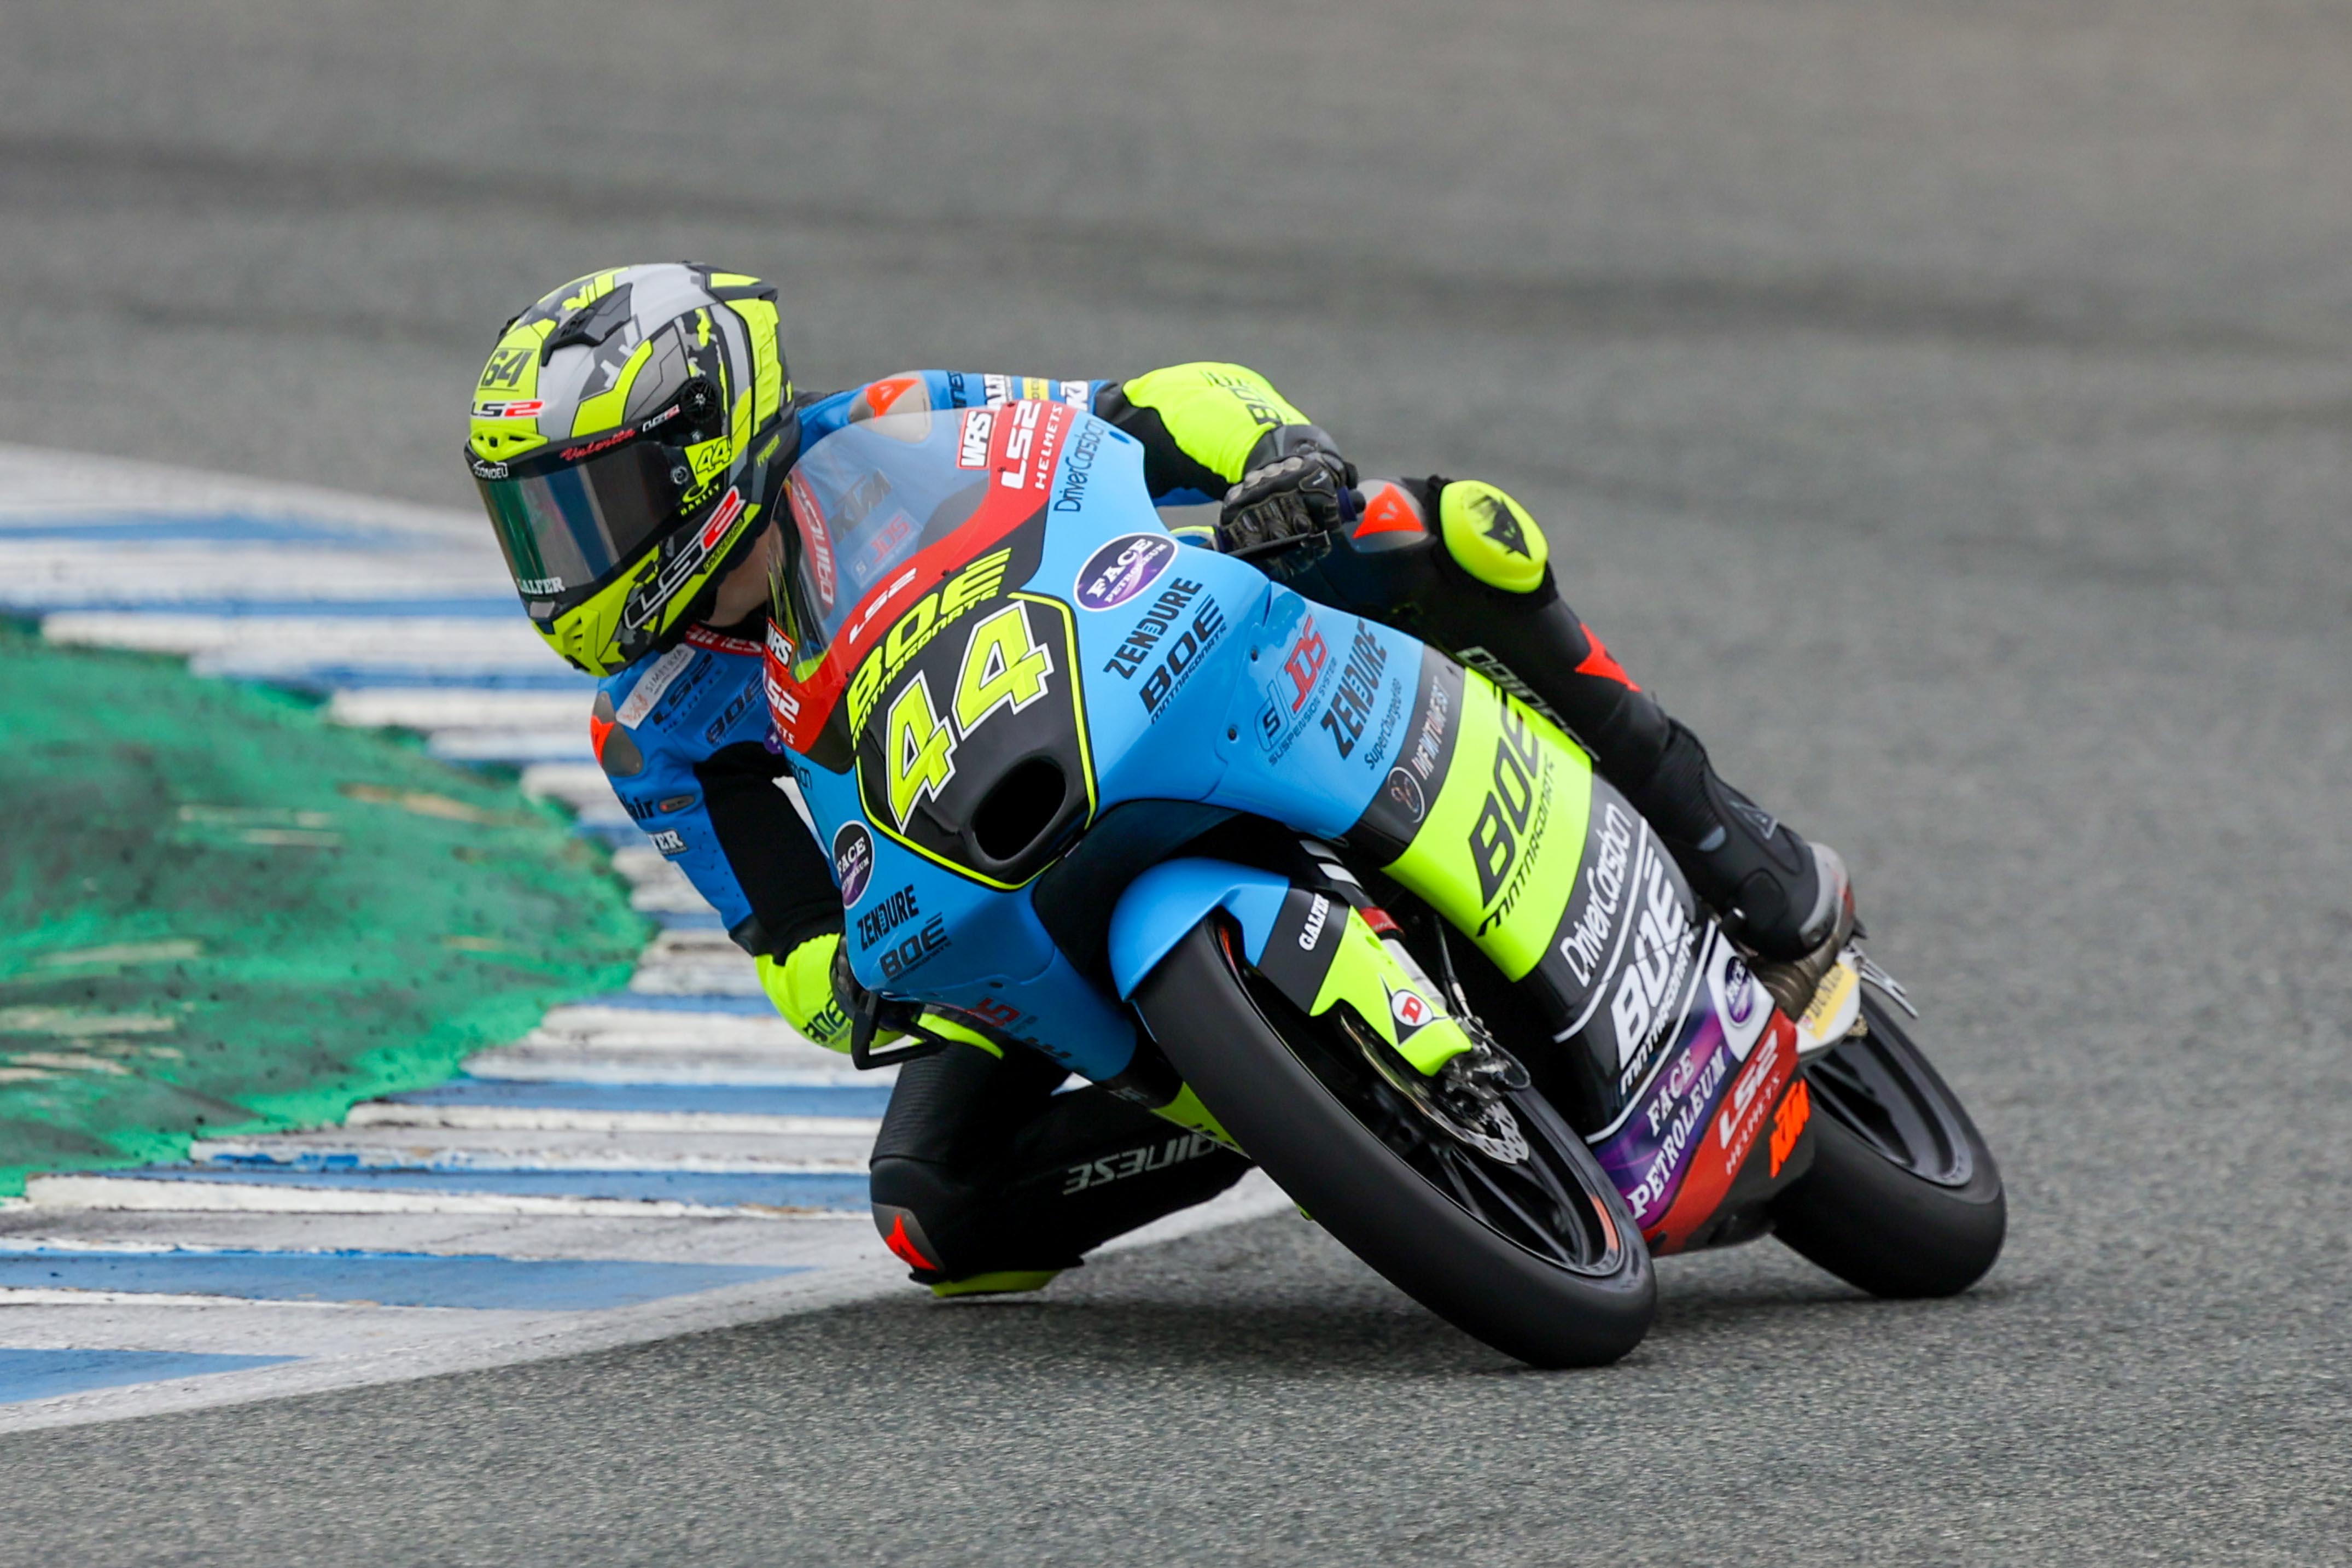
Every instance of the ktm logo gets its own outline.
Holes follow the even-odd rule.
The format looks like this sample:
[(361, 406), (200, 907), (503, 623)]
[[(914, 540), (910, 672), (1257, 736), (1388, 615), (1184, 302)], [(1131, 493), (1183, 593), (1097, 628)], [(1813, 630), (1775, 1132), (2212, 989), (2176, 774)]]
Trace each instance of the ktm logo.
[(1808, 1084), (1801, 1078), (1776, 1113), (1769, 1142), (1769, 1175), (1777, 1176), (1796, 1148), (1800, 1138), (1810, 1119), (1811, 1101)]

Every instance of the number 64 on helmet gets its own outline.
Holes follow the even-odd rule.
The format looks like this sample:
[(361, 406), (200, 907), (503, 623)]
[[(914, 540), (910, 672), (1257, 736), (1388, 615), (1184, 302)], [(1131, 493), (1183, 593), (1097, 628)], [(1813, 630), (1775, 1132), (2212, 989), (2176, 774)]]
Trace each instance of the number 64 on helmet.
[(585, 277), (551, 293), (507, 323), (478, 381), (467, 459), (533, 626), (573, 666), (604, 676), (674, 644), (709, 611), (718, 582), (750, 555), (772, 514), (800, 434), (772, 287), (749, 277), (679, 263), (634, 267)]

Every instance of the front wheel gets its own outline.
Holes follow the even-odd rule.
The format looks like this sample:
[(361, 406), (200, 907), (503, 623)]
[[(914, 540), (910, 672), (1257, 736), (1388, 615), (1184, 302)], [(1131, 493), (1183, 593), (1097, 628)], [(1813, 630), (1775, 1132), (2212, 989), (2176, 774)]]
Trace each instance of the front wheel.
[(1865, 1032), (1814, 1058), (1805, 1068), (1805, 1083), (1813, 1100), (1816, 1148), (1812, 1167), (1771, 1203), (1775, 1234), (1800, 1254), (1864, 1291), (1887, 1299), (1954, 1295), (1976, 1282), (1996, 1260), (2005, 1238), (2005, 1197), (1994, 1158), (1967, 1113), (1888, 1009), (1866, 993), (1863, 1007)]
[(1224, 918), (1212, 915), (1181, 940), (1136, 990), (1135, 1004), (1175, 1069), (1252, 1158), (1336, 1239), (1423, 1305), (1493, 1347), (1538, 1367), (1600, 1365), (1622, 1357), (1643, 1337), (1654, 1311), (1655, 1285), (1647, 1251), (1618, 1191), (1579, 1136), (1532, 1088), (1504, 1092), (1526, 1147), (1493, 1153), (1452, 1135), (1377, 1070), (1343, 1010), (1310, 1019), (1253, 971)]

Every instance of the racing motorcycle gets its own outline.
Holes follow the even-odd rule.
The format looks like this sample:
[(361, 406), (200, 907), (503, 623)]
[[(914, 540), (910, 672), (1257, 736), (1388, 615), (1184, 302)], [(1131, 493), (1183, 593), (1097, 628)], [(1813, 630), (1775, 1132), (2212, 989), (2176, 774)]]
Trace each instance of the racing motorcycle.
[(1307, 600), (1249, 563), (1178, 542), (1154, 512), (1133, 440), (1074, 406), (1024, 401), (975, 409), (895, 412), (841, 427), (804, 451), (785, 486), (801, 548), (778, 583), (763, 667), (774, 732), (833, 862), (847, 916), (843, 956), (865, 990), (852, 1046), (861, 1066), (958, 1046), (912, 1020), (921, 1012), (1029, 1048), (1182, 1125), (1245, 1151), (1326, 1231), (1433, 1312), (1506, 1354), (1542, 1367), (1607, 1364), (1637, 1344), (1654, 1313), (1653, 1258), (1773, 1235), (1863, 1291), (1898, 1298), (1959, 1291), (1991, 1266), (2005, 1229), (2000, 1178), (1981, 1134), (1913, 1041), (1903, 989), (1853, 946), (1795, 1017), (1782, 1010), (1648, 826), (1568, 736), (1514, 695), (1407, 634)]

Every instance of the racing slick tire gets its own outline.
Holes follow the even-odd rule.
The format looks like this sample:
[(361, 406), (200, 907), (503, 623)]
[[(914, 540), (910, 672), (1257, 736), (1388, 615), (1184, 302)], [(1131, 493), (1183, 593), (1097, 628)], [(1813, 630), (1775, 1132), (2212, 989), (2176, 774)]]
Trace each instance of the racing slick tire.
[(1567, 1122), (1531, 1087), (1506, 1093), (1529, 1149), (1526, 1161), (1505, 1164), (1446, 1136), (1376, 1073), (1339, 1011), (1311, 1019), (1251, 970), (1231, 923), (1220, 913), (1198, 924), (1139, 985), (1133, 998), (1150, 1030), (1186, 1082), (1250, 1156), (1328, 1233), (1423, 1305), (1492, 1347), (1538, 1367), (1598, 1366), (1619, 1359), (1641, 1342), (1654, 1313), (1655, 1283), (1648, 1251), (1618, 1190)]
[(1806, 1064), (1806, 1082), (1814, 1104), (1814, 1156), (1810, 1169), (1770, 1204), (1775, 1234), (1801, 1255), (1865, 1292), (1887, 1299), (1929, 1298), (1956, 1294), (1980, 1280), (1999, 1256), (2005, 1236), (2005, 1198), (1998, 1167), (1985, 1142), (1959, 1102), (1887, 1008), (1866, 991), (1863, 1006), (1866, 1033), (1843, 1042)]

